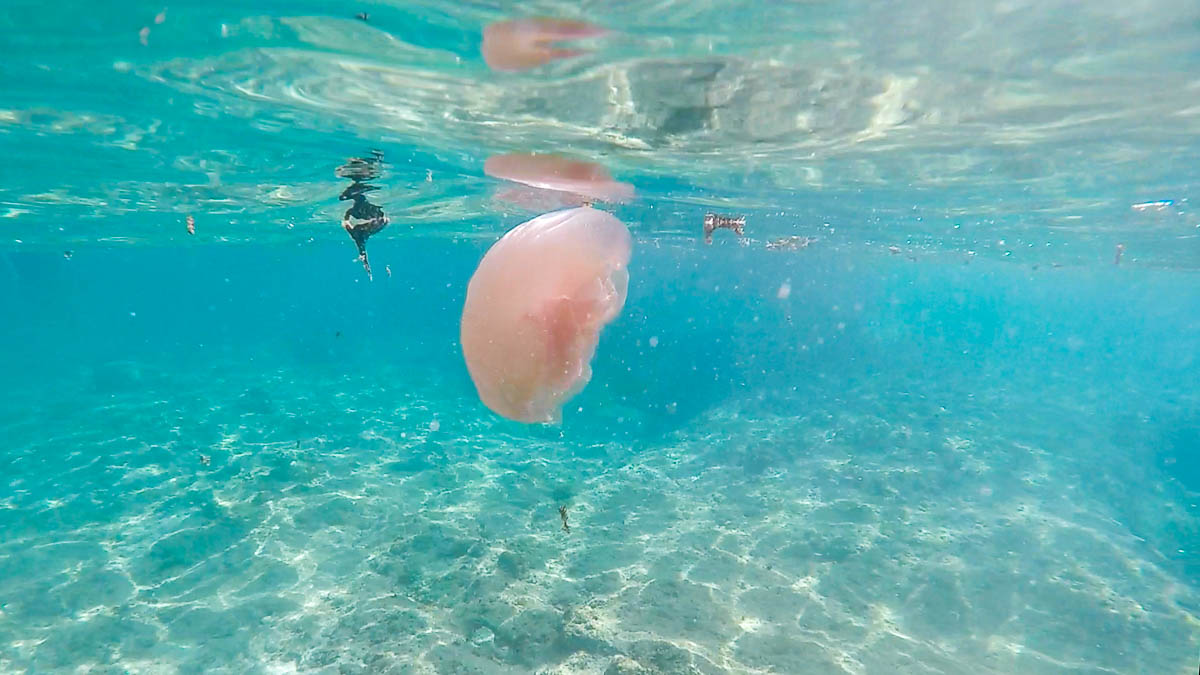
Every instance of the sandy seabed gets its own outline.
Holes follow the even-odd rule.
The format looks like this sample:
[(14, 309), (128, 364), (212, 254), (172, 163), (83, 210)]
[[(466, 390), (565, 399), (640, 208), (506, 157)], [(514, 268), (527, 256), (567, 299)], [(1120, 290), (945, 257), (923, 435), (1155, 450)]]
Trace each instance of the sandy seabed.
[[(1014, 391), (976, 392), (970, 405), (941, 407), (935, 391), (913, 398), (858, 388), (821, 401), (747, 395), (652, 438), (581, 443), (491, 420), (470, 399), (439, 400), (436, 378), (406, 390), (386, 376), (283, 369), (264, 379), (188, 381), (131, 364), (112, 364), (50, 394), (5, 401), (0, 419), (8, 446), (0, 457), (0, 670), (5, 672), (362, 673), (1192, 673), (1200, 644), (1200, 589), (1171, 555), (1194, 543), (1197, 524), (1170, 484), (1087, 436), (1084, 413), (1046, 398), (1023, 403)], [(563, 531), (558, 506), (566, 506), (571, 530)], [(1013, 431), (1015, 419), (1037, 432)]]

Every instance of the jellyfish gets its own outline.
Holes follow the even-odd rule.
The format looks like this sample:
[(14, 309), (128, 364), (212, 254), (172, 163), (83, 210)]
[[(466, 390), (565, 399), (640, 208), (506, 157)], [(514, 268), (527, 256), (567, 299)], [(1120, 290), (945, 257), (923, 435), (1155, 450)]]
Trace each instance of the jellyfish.
[(484, 164), (484, 174), (528, 186), (534, 190), (509, 190), (498, 194), (499, 198), (522, 204), (552, 203), (556, 206), (580, 205), (594, 201), (624, 203), (633, 199), (634, 189), (631, 184), (615, 181), (607, 170), (599, 164), (548, 154), (515, 153), (491, 156)]
[(553, 44), (563, 41), (582, 39), (601, 36), (607, 32), (602, 28), (582, 21), (542, 18), (530, 18), (494, 22), (485, 27), (481, 49), (484, 60), (494, 71), (518, 71), (533, 68), (557, 59), (574, 57), (586, 53), (581, 50), (557, 48)]
[(613, 215), (586, 206), (543, 214), (512, 229), (487, 251), (469, 283), (461, 323), (461, 342), (466, 365), (482, 402), (492, 411), (508, 419), (529, 423), (556, 423), (561, 420), (561, 406), (584, 388), (591, 376), (591, 363), (602, 329), (619, 315), (625, 302), (632, 245), (629, 230)]

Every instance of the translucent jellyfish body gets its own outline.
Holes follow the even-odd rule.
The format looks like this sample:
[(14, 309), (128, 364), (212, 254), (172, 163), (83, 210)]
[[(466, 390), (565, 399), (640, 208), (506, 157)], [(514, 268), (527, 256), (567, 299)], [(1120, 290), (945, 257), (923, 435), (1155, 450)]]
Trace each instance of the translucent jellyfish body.
[(461, 324), (461, 341), (467, 368), (483, 403), (494, 412), (509, 419), (529, 423), (552, 423), (560, 421), (562, 405), (585, 387), (591, 376), (591, 363), (602, 329), (621, 313), (626, 297), (632, 242), (628, 229), (613, 215), (586, 206), (549, 213), (523, 223), (504, 235), (485, 255), (469, 283)]

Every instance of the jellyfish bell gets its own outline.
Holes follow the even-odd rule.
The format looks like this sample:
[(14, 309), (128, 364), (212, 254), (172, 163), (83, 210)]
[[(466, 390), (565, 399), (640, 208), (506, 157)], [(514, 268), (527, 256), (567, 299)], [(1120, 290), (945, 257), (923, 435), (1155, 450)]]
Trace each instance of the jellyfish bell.
[(543, 199), (554, 198), (577, 205), (589, 202), (626, 203), (633, 199), (635, 190), (631, 184), (615, 181), (607, 170), (599, 164), (548, 154), (514, 153), (489, 157), (485, 162), (484, 174), (534, 188), (535, 192), (502, 193), (497, 197), (516, 195), (518, 199), (528, 199), (539, 191), (563, 193), (563, 197), (544, 194)]
[(481, 51), (486, 64), (495, 71), (520, 71), (546, 64), (554, 60), (574, 57), (586, 53), (582, 50), (559, 48), (554, 45), (559, 42), (605, 36), (607, 30), (583, 21), (544, 18), (528, 18), (494, 22), (484, 28)]
[(561, 406), (584, 388), (591, 376), (591, 363), (602, 329), (620, 314), (626, 298), (632, 241), (627, 227), (612, 215), (586, 206), (543, 214), (512, 229), (487, 251), (469, 282), (461, 323), (461, 343), (467, 368), (484, 405), (507, 419), (528, 423), (557, 423), (561, 418)]

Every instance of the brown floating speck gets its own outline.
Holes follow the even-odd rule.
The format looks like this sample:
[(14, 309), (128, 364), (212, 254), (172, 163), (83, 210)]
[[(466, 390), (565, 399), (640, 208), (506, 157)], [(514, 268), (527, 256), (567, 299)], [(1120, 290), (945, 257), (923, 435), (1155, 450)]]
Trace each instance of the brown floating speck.
[(744, 236), (745, 216), (724, 216), (708, 212), (705, 216), (703, 226), (705, 244), (712, 244), (712, 233), (718, 229), (728, 229), (733, 231), (739, 238)]

